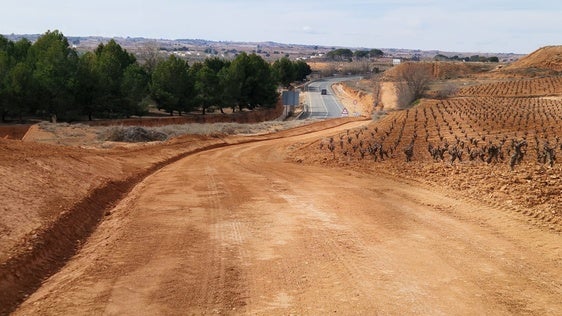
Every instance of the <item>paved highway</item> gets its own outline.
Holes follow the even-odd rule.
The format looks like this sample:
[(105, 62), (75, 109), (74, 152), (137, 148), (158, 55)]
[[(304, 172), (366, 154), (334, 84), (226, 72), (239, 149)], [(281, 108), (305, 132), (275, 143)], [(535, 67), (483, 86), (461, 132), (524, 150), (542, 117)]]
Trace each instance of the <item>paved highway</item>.
[[(349, 78), (331, 78), (327, 79), (322, 79), (312, 82), (308, 86), (308, 99), (302, 115), (298, 119), (316, 118), (321, 119), (342, 117), (342, 113), (345, 107), (339, 102), (331, 88), (332, 84), (351, 79)], [(324, 95), (321, 94), (322, 89), (326, 89), (328, 94)]]

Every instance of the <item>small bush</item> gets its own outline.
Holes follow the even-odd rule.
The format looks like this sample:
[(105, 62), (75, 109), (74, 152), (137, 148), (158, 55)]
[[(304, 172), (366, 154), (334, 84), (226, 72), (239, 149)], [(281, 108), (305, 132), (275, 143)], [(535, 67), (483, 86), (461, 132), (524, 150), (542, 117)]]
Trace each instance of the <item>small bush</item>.
[(126, 127), (120, 126), (118, 127), (112, 127), (108, 129), (103, 138), (107, 141), (124, 142), (144, 142), (159, 141), (163, 141), (168, 139), (168, 135), (164, 133), (150, 129), (143, 128), (143, 127), (136, 126)]

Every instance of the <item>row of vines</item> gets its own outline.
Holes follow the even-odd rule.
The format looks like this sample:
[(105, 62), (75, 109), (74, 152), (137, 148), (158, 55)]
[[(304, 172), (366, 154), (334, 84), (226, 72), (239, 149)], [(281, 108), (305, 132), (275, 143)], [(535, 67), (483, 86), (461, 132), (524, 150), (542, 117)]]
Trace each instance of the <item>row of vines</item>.
[(467, 88), (455, 97), (441, 100), (425, 100), (408, 110), (392, 112), (366, 127), (347, 131), (319, 141), (311, 148), (322, 163), (328, 164), (366, 167), (427, 183), (443, 185), (461, 192), (469, 197), (487, 201), (501, 208), (508, 207), (524, 214), (534, 223), (562, 232), (562, 195), (562, 165), (559, 160), (562, 150), (562, 78), (543, 78), (530, 80), (501, 82)]
[(458, 93), (459, 96), (501, 96), (505, 97), (526, 96), (537, 96), (560, 95), (562, 94), (562, 77), (547, 77), (543, 78), (523, 79), (503, 81), (493, 83), (478, 85), (462, 88)]
[(349, 159), (382, 161), (388, 159), (400, 159), (404, 161), (427, 161), (455, 163), (460, 162), (487, 163), (485, 164), (507, 163), (512, 169), (524, 161), (531, 161), (552, 166), (556, 163), (556, 154), (562, 150), (562, 123), (562, 100), (541, 98), (462, 97), (450, 99), (426, 101), (411, 109), (392, 113), (369, 127), (357, 130), (350, 130), (320, 142), (319, 149), (329, 151), (333, 158), (342, 157)]

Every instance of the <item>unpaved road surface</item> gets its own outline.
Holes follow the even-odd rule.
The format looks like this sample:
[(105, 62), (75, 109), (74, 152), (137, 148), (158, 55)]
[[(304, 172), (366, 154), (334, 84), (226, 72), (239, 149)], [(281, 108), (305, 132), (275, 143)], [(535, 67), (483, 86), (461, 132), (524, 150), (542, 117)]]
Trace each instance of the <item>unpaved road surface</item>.
[[(562, 240), (559, 234), (529, 225), (521, 214), (497, 210), (437, 189), (378, 175), (285, 162), (285, 153), (313, 139), (334, 133), (334, 129), (307, 135), (225, 147), (195, 154), (168, 166), (145, 179), (109, 214), (77, 255), (58, 273), (53, 276), (16, 311), (15, 315), (48, 314), (84, 315), (229, 314), (285, 315), (293, 314), (322, 315), (326, 314), (507, 315), (515, 314), (562, 315)], [(339, 129), (352, 128), (364, 123), (346, 124)]]

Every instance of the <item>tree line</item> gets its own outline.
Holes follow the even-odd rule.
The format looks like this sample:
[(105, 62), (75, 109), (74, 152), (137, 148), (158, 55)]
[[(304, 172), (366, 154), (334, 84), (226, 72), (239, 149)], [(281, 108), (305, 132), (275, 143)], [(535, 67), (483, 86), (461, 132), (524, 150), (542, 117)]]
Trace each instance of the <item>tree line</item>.
[(0, 35), (0, 113), (3, 122), (8, 118), (21, 118), (27, 115), (67, 120), (73, 120), (85, 117), (115, 118), (146, 114), (150, 103), (171, 114), (199, 111), (204, 114), (210, 110), (229, 108), (239, 111), (261, 107), (274, 107), (278, 98), (278, 84), (288, 86), (291, 82), (304, 79), (312, 72), (307, 64), (300, 61), (294, 62), (284, 58), (271, 65), (256, 54), (239, 53), (234, 60), (225, 60), (215, 57), (191, 65), (186, 61), (173, 55), (165, 59), (149, 60), (141, 64), (134, 55), (128, 52), (113, 40), (99, 46), (93, 51), (80, 54), (70, 46), (67, 38), (57, 30), (46, 32), (33, 43), (26, 39), (13, 42)]
[(352, 61), (354, 57), (358, 59), (379, 58), (384, 56), (384, 52), (379, 49), (363, 50), (356, 50), (354, 53), (351, 49), (340, 48), (339, 49), (335, 49), (327, 53), (326, 56), (329, 59), (339, 61)]
[(499, 62), (499, 58), (497, 56), (485, 57), (486, 56), (473, 55), (469, 57), (460, 57), (457, 55), (450, 57), (446, 56), (442, 54), (436, 54), (433, 59), (437, 61), (454, 61), (475, 62), (491, 62), (495, 63)]

